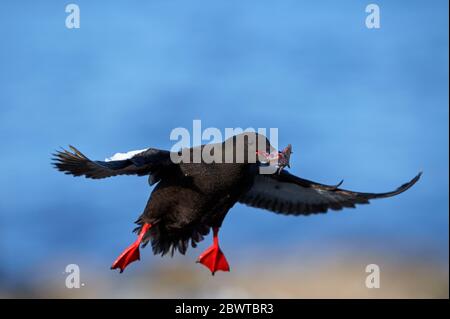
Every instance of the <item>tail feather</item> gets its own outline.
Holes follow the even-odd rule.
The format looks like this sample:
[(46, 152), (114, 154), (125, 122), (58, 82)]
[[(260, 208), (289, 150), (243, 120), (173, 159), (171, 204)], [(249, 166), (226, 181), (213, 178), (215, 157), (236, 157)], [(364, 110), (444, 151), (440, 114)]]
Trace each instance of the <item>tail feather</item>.
[[(145, 247), (149, 243), (151, 243), (153, 253), (156, 255), (160, 254), (163, 256), (169, 253), (172, 257), (176, 251), (184, 255), (190, 244), (194, 249), (199, 242), (203, 240), (204, 236), (208, 235), (210, 228), (209, 226), (201, 224), (196, 224), (191, 226), (187, 226), (182, 229), (168, 229), (162, 220), (157, 222), (153, 222), (153, 227), (147, 232), (142, 241), (142, 247)], [(139, 226), (134, 229), (134, 232), (139, 233), (145, 223), (142, 217), (136, 222)]]

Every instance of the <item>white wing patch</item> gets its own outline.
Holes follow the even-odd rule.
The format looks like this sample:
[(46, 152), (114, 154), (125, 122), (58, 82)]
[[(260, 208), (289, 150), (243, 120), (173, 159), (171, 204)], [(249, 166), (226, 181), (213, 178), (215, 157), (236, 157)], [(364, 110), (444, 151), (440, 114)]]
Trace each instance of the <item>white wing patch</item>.
[(131, 151), (124, 153), (117, 153), (115, 154), (111, 157), (105, 159), (105, 162), (116, 161), (122, 160), (126, 160), (131, 158), (137, 154), (138, 154), (147, 150), (149, 149), (143, 149), (141, 150), (137, 150)]

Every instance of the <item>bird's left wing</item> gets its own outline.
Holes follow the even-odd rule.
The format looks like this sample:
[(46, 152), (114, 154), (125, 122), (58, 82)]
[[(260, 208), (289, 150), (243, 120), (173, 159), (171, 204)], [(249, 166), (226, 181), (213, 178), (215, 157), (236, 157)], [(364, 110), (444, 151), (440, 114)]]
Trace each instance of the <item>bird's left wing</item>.
[(160, 169), (172, 164), (170, 157), (171, 152), (152, 148), (147, 149), (132, 155), (128, 158), (117, 156), (127, 154), (117, 154), (109, 160), (105, 161), (95, 161), (91, 160), (74, 147), (70, 146), (71, 151), (66, 150), (58, 151), (54, 154), (53, 163), (54, 167), (62, 172), (76, 176), (84, 176), (88, 178), (97, 179), (105, 178), (118, 175), (136, 175), (141, 176), (146, 175), (150, 175), (150, 183), (152, 184), (158, 181)]
[(291, 215), (305, 215), (321, 213), (325, 213), (329, 209), (336, 210), (340, 210), (345, 207), (355, 207), (355, 204), (367, 204), (372, 199), (390, 197), (401, 193), (407, 190), (417, 182), (421, 175), (421, 172), (411, 180), (393, 191), (384, 193), (369, 193), (355, 192), (338, 188), (340, 184), (333, 186), (321, 184), (298, 177), (284, 170), (279, 174), (267, 175), (260, 175), (256, 176), (251, 189), (240, 198), (239, 202), (254, 207), (266, 209), (277, 213)]

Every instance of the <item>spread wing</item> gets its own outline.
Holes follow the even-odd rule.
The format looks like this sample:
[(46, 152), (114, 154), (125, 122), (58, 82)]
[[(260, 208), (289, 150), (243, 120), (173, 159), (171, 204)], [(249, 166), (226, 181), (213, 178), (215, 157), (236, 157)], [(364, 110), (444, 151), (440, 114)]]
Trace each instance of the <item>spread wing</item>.
[(333, 186), (321, 184), (298, 177), (283, 170), (280, 174), (266, 175), (259, 175), (255, 178), (254, 183), (250, 190), (241, 197), (239, 202), (253, 207), (266, 209), (277, 213), (291, 215), (306, 215), (326, 212), (330, 209), (335, 210), (340, 210), (345, 207), (355, 207), (356, 204), (367, 204), (372, 199), (391, 197), (406, 191), (418, 181), (422, 173), (420, 173), (407, 183), (404, 184), (392, 192), (380, 193), (369, 193), (355, 192), (338, 188), (340, 184)]
[(155, 183), (158, 179), (158, 173), (160, 169), (172, 163), (170, 159), (170, 152), (156, 149), (150, 148), (125, 159), (106, 161), (93, 161), (88, 158), (73, 146), (69, 146), (71, 151), (66, 150), (58, 151), (53, 154), (53, 166), (60, 171), (76, 176), (84, 176), (88, 178), (97, 179), (105, 178), (118, 175), (136, 175), (140, 176), (152, 174), (150, 182)]

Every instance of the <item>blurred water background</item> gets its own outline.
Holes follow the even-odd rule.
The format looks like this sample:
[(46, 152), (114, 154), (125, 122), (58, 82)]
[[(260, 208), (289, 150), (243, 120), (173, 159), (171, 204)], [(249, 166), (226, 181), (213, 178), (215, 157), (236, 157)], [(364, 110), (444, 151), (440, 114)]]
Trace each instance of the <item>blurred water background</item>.
[[(65, 1), (2, 1), (0, 5), (0, 175), (0, 297), (273, 297), (448, 298), (449, 182), (448, 109), (448, 1), (376, 1), (381, 9), (381, 29), (369, 30), (365, 25), (367, 1), (159, 1), (128, 1), (124, 2), (79, 0), (82, 28), (71, 31), (65, 27)], [(203, 127), (279, 128), (280, 145), (293, 144), (292, 173), (330, 185), (344, 178), (344, 188), (365, 191), (385, 191), (393, 189), (423, 170), (425, 175), (415, 187), (400, 196), (357, 208), (310, 217), (286, 217), (236, 204), (230, 212), (221, 230), (221, 245), (231, 265), (231, 273), (210, 275), (206, 269), (194, 263), (196, 256), (210, 244), (210, 235), (198, 248), (181, 257), (153, 257), (149, 248), (141, 251), (142, 261), (132, 265), (121, 275), (108, 269), (113, 260), (135, 237), (131, 232), (151, 190), (145, 178), (123, 177), (94, 181), (62, 175), (50, 166), (50, 154), (59, 147), (73, 144), (92, 159), (103, 159), (115, 153), (148, 147), (171, 148), (170, 131), (176, 127), (191, 128), (193, 119), (201, 119)], [(65, 266), (74, 263), (80, 265), (83, 288), (65, 289)], [(377, 263), (381, 269), (381, 289), (365, 288), (366, 264)]]

